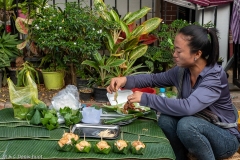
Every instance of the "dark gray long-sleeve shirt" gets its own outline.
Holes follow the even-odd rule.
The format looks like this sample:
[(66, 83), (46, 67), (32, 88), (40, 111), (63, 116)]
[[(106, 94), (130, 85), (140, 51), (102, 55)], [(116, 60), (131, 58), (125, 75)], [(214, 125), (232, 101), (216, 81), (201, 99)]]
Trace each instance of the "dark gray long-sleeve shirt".
[[(222, 122), (232, 123), (236, 122), (236, 117), (233, 110), (232, 105), (229, 89), (227, 77), (225, 72), (221, 66), (216, 64), (213, 66), (206, 66), (200, 74), (197, 79), (195, 86), (191, 87), (190, 73), (189, 69), (185, 69), (182, 84), (182, 99), (178, 99), (166, 98), (156, 95), (147, 93), (143, 93), (141, 98), (140, 105), (147, 106), (160, 112), (168, 115), (177, 116), (185, 116), (192, 115), (208, 107), (213, 112), (219, 117)], [(179, 89), (179, 74), (178, 76), (179, 67), (177, 66), (165, 72), (154, 74), (144, 74), (131, 76), (127, 76), (127, 82), (124, 88), (131, 89), (129, 88), (160, 87), (175, 86)], [(240, 138), (237, 128), (230, 128), (229, 131), (233, 134)]]

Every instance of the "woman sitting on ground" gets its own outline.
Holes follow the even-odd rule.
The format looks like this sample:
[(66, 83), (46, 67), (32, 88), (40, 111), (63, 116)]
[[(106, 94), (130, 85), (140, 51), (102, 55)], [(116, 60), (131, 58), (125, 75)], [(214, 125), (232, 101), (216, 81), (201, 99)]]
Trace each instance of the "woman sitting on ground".
[[(182, 96), (178, 99), (166, 98), (156, 95), (140, 92), (135, 92), (127, 98), (131, 102), (138, 102), (142, 106), (147, 106), (161, 113), (158, 122), (159, 125), (169, 140), (175, 153), (177, 160), (186, 160), (188, 152), (192, 154), (199, 160), (211, 160), (227, 158), (231, 156), (238, 150), (240, 135), (236, 123), (237, 119), (232, 104), (229, 90), (227, 77), (225, 72), (222, 67), (217, 64), (219, 56), (219, 45), (217, 33), (217, 29), (213, 28), (208, 29), (197, 25), (191, 25), (181, 29), (175, 38), (174, 45), (175, 49), (173, 56), (177, 66), (165, 72), (153, 74), (144, 74), (112, 78), (110, 84), (107, 89), (110, 94), (123, 86), (125, 89), (151, 87), (160, 87), (175, 86), (182, 91), (178, 93)], [(195, 116), (204, 111), (207, 111), (215, 115), (219, 121), (210, 122), (203, 118)]]

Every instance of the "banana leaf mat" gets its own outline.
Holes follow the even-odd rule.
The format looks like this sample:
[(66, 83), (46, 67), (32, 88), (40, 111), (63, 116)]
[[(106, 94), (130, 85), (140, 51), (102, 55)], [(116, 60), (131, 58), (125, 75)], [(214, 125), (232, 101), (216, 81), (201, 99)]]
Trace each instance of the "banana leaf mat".
[(24, 158), (27, 159), (35, 159), (39, 158), (44, 159), (78, 159), (82, 158), (101, 159), (128, 159), (132, 158), (139, 159), (175, 159), (175, 156), (171, 147), (169, 143), (161, 142), (163, 143), (146, 143), (146, 149), (143, 155), (136, 155), (129, 153), (127, 155), (114, 153), (112, 152), (107, 155), (101, 154), (97, 154), (92, 150), (88, 153), (63, 152), (58, 151), (56, 150), (57, 142), (58, 141), (52, 141), (30, 140), (10, 140), (8, 141), (2, 141), (0, 144), (0, 158), (5, 159), (11, 159), (9, 158), (16, 159)]
[(161, 138), (165, 138), (165, 135), (161, 129), (157, 124), (155, 121), (151, 120), (140, 119), (136, 119), (136, 120), (129, 124), (125, 126), (121, 126), (121, 131), (138, 135), (143, 135), (148, 136)]
[(9, 127), (1, 126), (0, 129), (0, 138), (16, 139), (17, 138), (25, 138), (42, 137), (50, 137), (50, 135), (49, 130), (45, 129), (46, 128), (34, 127)]
[[(64, 132), (69, 132), (69, 128), (64, 125), (57, 129), (50, 131), (45, 128), (41, 126), (36, 126), (28, 124), (27, 121), (16, 119), (14, 118), (13, 109), (11, 108), (7, 108), (0, 111), (0, 159), (18, 159), (22, 158), (29, 159), (41, 159), (39, 158), (48, 159), (54, 158), (61, 159), (75, 159), (81, 157), (81, 158), (100, 159), (127, 159), (131, 158), (140, 159), (175, 159), (173, 151), (169, 142), (166, 138), (164, 134), (157, 124), (155, 118), (155, 114), (150, 113), (141, 118), (137, 119), (130, 124), (120, 127), (121, 132), (123, 132), (123, 139), (127, 141), (133, 141), (138, 139), (138, 135), (140, 135), (140, 140), (147, 144), (146, 151), (144, 155), (134, 155), (130, 153), (127, 155), (120, 155), (115, 153), (111, 153), (108, 155), (102, 155), (100, 156), (92, 151), (88, 154), (69, 152), (61, 152), (56, 150), (57, 141), (61, 138)], [(101, 139), (90, 138), (86, 138), (89, 142), (93, 143)], [(113, 143), (116, 140), (106, 140)], [(121, 139), (120, 135), (117, 139)]]
[(23, 122), (27, 123), (27, 122), (26, 120), (22, 120), (14, 118), (14, 113), (13, 108), (6, 108), (1, 110), (0, 111), (0, 123), (6, 123), (19, 122)]
[(144, 118), (153, 120), (157, 121), (157, 119), (156, 112), (152, 110), (151, 109), (150, 113), (147, 114), (140, 118)]

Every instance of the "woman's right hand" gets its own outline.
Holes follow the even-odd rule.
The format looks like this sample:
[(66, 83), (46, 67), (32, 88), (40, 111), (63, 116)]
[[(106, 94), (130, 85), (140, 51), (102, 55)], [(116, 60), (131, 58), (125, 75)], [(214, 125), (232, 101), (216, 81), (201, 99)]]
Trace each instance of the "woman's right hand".
[(124, 86), (125, 86), (126, 82), (127, 82), (127, 78), (125, 77), (114, 77), (116, 78), (112, 78), (110, 82), (110, 84), (107, 88), (107, 91), (110, 93), (117, 91), (118, 89)]

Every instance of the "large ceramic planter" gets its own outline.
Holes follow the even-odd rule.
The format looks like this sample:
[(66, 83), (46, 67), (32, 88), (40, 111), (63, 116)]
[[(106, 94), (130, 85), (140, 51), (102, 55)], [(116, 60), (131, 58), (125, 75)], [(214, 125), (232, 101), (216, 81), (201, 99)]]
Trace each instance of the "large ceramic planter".
[(90, 101), (92, 98), (93, 93), (93, 89), (91, 88), (83, 87), (79, 89), (79, 92), (80, 100), (86, 101)]
[(48, 89), (60, 89), (64, 87), (65, 86), (64, 77), (64, 72), (44, 72), (42, 71), (43, 78), (45, 87)]
[(94, 96), (94, 100), (98, 102), (109, 102), (107, 95), (107, 91), (106, 88), (99, 87), (97, 86), (93, 86), (94, 92), (93, 91)]

